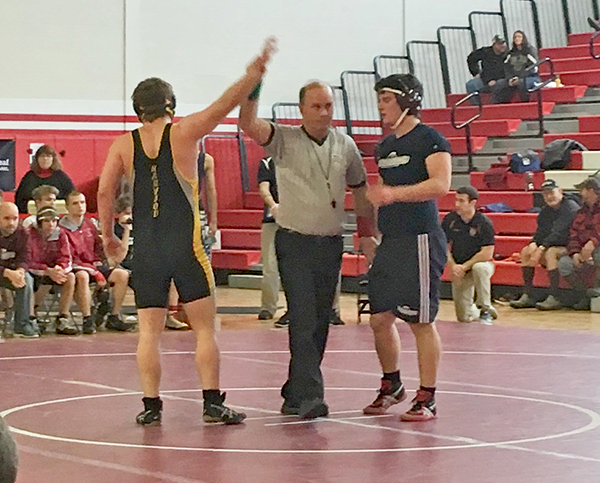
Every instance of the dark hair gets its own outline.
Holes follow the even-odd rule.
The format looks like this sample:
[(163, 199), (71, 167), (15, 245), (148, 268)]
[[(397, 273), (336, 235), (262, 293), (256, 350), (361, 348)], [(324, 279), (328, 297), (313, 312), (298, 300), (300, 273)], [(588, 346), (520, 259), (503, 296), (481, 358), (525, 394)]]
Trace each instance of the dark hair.
[(81, 192), (77, 190), (72, 190), (67, 196), (65, 200), (67, 205), (69, 204), (70, 198), (74, 197), (75, 196), (84, 195), (84, 199), (85, 197), (85, 195)]
[(34, 201), (40, 201), (44, 197), (52, 194), (57, 197), (59, 194), (59, 190), (55, 186), (49, 185), (40, 185), (32, 191), (32, 197)]
[(53, 160), (52, 164), (50, 168), (53, 171), (58, 171), (62, 170), (62, 165), (59, 159), (57, 152), (51, 146), (47, 145), (42, 145), (35, 153), (30, 168), (35, 174), (39, 174), (41, 171), (38, 160), (39, 156), (47, 155), (52, 156)]
[(127, 209), (132, 207), (132, 201), (131, 197), (127, 196), (120, 196), (116, 199), (115, 203), (114, 212), (117, 213), (121, 213)]
[(523, 41), (521, 49), (523, 52), (537, 56), (537, 54), (536, 50), (529, 42), (527, 35), (521, 30), (517, 30), (513, 33), (512, 40), (512, 49), (510, 49), (514, 51), (518, 50), (518, 49), (514, 42), (514, 35), (518, 33), (522, 34), (523, 40)]
[(153, 77), (140, 82), (135, 88), (131, 97), (133, 104), (133, 108), (140, 122), (151, 122), (167, 115), (173, 118), (176, 105), (176, 98), (174, 94), (172, 86), (167, 82), (159, 78)]
[(456, 190), (456, 194), (465, 194), (468, 196), (469, 200), (470, 201), (479, 199), (479, 193), (477, 189), (475, 187), (471, 186), (462, 186), (464, 187), (460, 187)]
[(9, 429), (4, 419), (0, 416), (0, 482), (5, 483), (12, 483), (16, 482), (18, 463), (18, 457), (16, 444), (10, 433)]
[(397, 100), (402, 110), (409, 109), (409, 114), (415, 116), (419, 116), (424, 92), (423, 86), (416, 76), (409, 74), (393, 74), (379, 80), (376, 84), (374, 88), (378, 94), (387, 89), (394, 91)]
[(300, 89), (299, 94), (299, 104), (302, 105), (305, 99), (306, 93), (310, 90), (318, 88), (328, 88), (331, 92), (331, 87), (326, 83), (319, 81), (311, 81), (306, 84)]

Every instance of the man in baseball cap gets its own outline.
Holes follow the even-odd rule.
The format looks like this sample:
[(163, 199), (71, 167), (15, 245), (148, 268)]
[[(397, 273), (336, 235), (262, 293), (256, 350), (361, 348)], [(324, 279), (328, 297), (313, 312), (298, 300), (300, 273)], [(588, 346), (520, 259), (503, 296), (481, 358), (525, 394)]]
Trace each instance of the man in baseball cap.
[(497, 34), (492, 39), (492, 45), (480, 48), (472, 52), (467, 58), (467, 62), (469, 70), (473, 76), (473, 79), (469, 80), (466, 85), (466, 89), (468, 93), (479, 92), (490, 92), (498, 80), (504, 78), (504, 61), (507, 55), (507, 46), (506, 41), (501, 34)]
[[(536, 232), (529, 243), (522, 249), (521, 254), (522, 271), (524, 283), (524, 290), (520, 298), (511, 302), (511, 307), (518, 309), (535, 307), (541, 310), (555, 310), (560, 309), (562, 305), (558, 297), (559, 281), (558, 260), (567, 253), (566, 248), (569, 237), (569, 228), (580, 206), (572, 199), (565, 197), (563, 191), (553, 179), (547, 179), (542, 183), (541, 188), (545, 204), (538, 216)], [(532, 295), (535, 266), (541, 266), (547, 270), (550, 283), (550, 289), (547, 297), (544, 301), (536, 302)]]

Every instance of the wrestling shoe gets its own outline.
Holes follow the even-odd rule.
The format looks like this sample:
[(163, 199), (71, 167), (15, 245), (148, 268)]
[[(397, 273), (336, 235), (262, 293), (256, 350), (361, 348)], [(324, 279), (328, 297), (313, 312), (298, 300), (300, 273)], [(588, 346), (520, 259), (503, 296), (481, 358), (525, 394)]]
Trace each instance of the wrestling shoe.
[(405, 400), (407, 396), (403, 384), (400, 384), (398, 387), (394, 388), (392, 382), (384, 378), (382, 381), (381, 387), (375, 400), (369, 405), (363, 409), (363, 414), (374, 415), (380, 415), (385, 414), (392, 405), (397, 404)]
[(225, 400), (226, 393), (224, 391), (219, 397), (217, 403), (211, 403), (206, 400), (204, 402), (203, 421), (209, 423), (218, 423), (220, 422), (228, 425), (239, 424), (246, 418), (246, 413), (239, 413), (227, 407), (223, 404)]
[(437, 411), (435, 399), (434, 395), (427, 391), (419, 389), (416, 396), (412, 401), (412, 406), (410, 410), (400, 416), (400, 421), (418, 421), (416, 422), (428, 421), (436, 418)]

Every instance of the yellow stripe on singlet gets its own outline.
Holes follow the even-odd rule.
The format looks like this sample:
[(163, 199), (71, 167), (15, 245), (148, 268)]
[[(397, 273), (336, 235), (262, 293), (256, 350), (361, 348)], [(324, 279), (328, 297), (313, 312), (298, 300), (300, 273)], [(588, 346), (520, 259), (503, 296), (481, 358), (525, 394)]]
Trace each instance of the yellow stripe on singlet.
[(193, 212), (194, 223), (193, 232), (193, 248), (196, 259), (200, 264), (206, 276), (211, 293), (215, 291), (215, 283), (213, 271), (209, 259), (204, 250), (202, 242), (202, 225), (199, 207), (199, 184), (198, 179), (189, 179), (181, 172), (173, 160), (173, 169), (175, 174), (186, 197), (190, 203), (191, 208)]

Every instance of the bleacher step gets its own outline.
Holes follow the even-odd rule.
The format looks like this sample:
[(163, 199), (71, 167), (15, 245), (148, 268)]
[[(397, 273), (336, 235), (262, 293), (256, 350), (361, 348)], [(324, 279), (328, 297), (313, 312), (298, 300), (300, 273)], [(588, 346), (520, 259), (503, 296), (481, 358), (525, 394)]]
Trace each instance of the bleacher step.
[[(578, 129), (579, 123), (577, 119), (559, 119), (555, 120), (544, 118), (544, 129), (549, 133), (563, 133), (576, 131)], [(536, 135), (539, 131), (539, 121), (523, 121), (519, 128), (512, 136)]]
[(503, 155), (510, 152), (512, 153), (530, 149), (533, 150), (542, 150), (544, 146), (544, 141), (538, 137), (527, 137), (525, 138), (489, 138), (485, 146), (479, 152), (479, 154), (501, 154)]
[(250, 289), (261, 290), (262, 280), (262, 274), (252, 274), (245, 273), (241, 274), (230, 274), (228, 277), (228, 284), (230, 288)]
[(561, 188), (569, 190), (575, 190), (574, 185), (579, 183), (588, 177), (594, 174), (596, 170), (548, 170), (544, 172), (546, 179), (554, 179)]
[(600, 170), (600, 151), (581, 151), (582, 161), (582, 165), (583, 169), (588, 170)]

